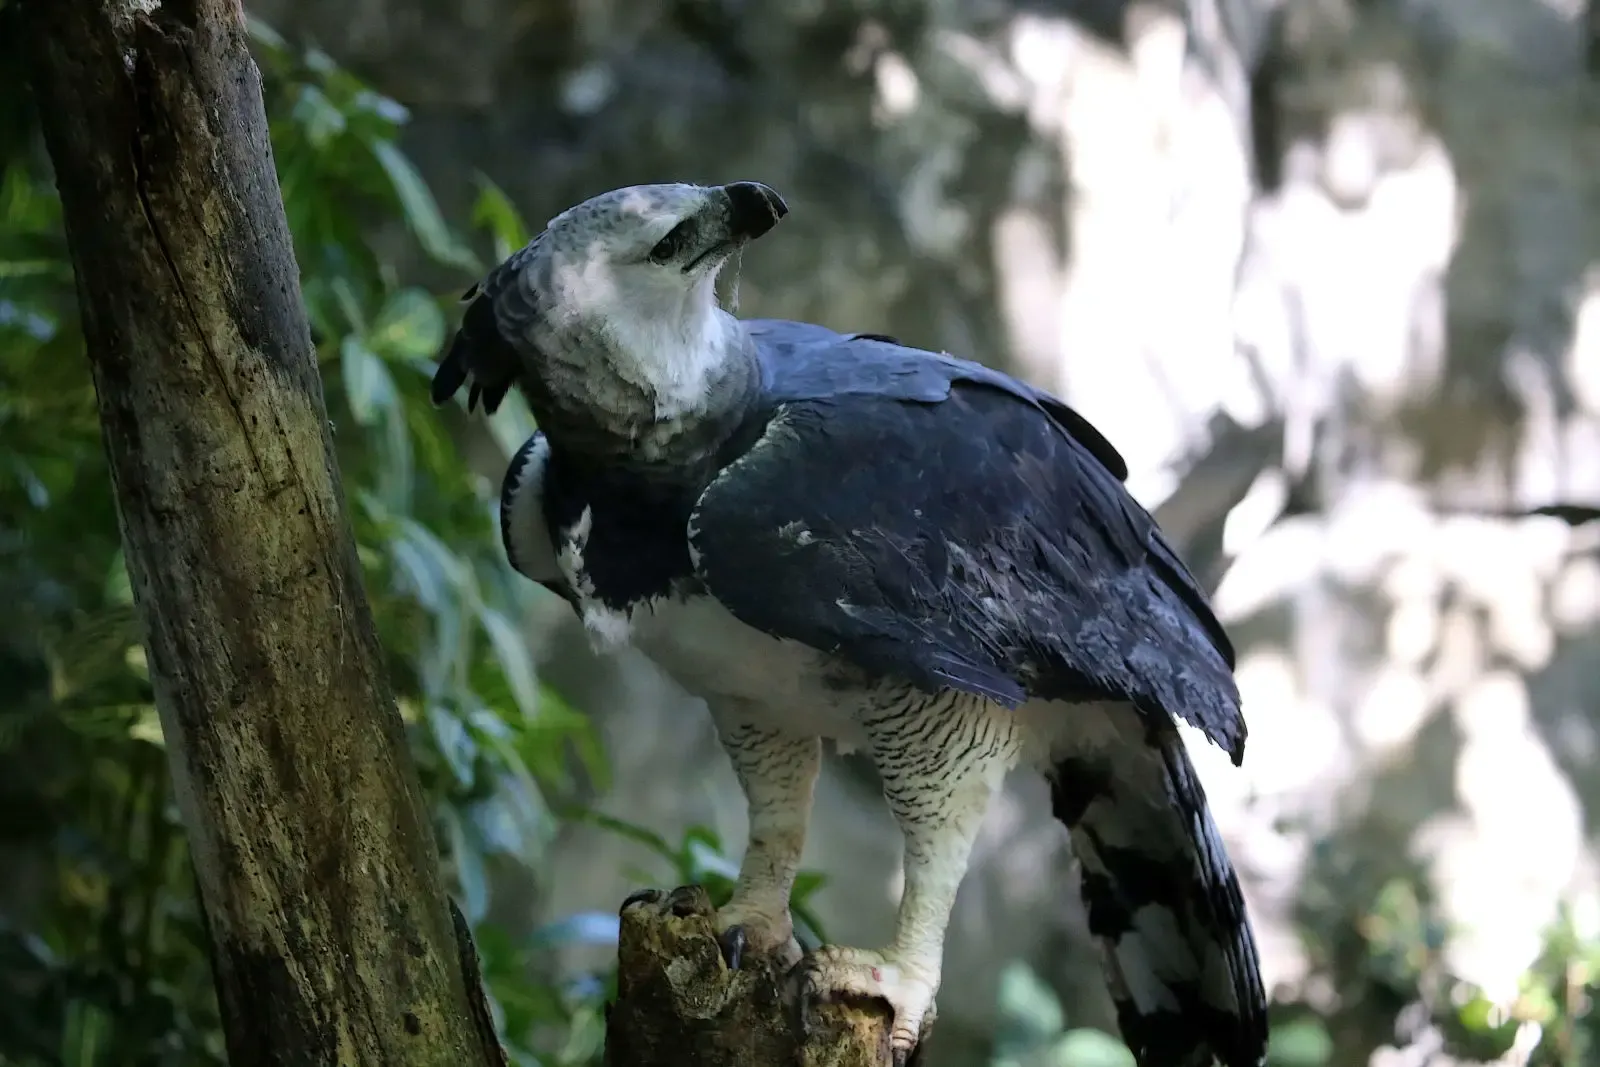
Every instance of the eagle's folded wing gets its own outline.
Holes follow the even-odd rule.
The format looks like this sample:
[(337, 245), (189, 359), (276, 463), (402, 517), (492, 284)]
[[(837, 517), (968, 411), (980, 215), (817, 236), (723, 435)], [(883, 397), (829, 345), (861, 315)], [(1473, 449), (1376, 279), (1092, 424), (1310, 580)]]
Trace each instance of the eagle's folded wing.
[(950, 377), (943, 399), (907, 399), (903, 388), (846, 390), (777, 401), (763, 435), (705, 489), (688, 526), (696, 569), (707, 590), (747, 625), (833, 653), (867, 671), (889, 673), (927, 689), (954, 688), (1015, 705), (1026, 699), (1129, 700), (1147, 714), (1171, 714), (1190, 722), (1239, 762), (1246, 736), (1229, 646), (1203, 595), (1154, 525), (1113, 474), (1025, 386)]

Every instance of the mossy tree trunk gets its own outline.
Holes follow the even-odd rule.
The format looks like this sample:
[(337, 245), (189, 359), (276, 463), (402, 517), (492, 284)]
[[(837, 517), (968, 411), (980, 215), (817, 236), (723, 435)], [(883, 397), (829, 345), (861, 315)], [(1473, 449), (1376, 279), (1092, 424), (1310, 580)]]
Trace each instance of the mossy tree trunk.
[(145, 632), (150, 670), (211, 939), (214, 971), (232, 1065), (495, 1065), (506, 1062), (489, 1023), (470, 942), (440, 883), (436, 845), (384, 668), (345, 510), (319, 377), (267, 134), (258, 70), (250, 59), (238, 0), (21, 0), (33, 88), (57, 177), (129, 570)]

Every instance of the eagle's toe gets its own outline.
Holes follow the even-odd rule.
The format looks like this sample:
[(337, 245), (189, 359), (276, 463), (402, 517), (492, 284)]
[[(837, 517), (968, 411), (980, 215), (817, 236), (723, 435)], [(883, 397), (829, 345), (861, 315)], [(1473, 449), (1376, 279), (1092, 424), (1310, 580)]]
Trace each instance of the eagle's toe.
[(893, 1067), (913, 1067), (918, 1060), (917, 1051), (930, 1033), (936, 1014), (934, 999), (940, 979), (936, 967), (933, 971), (906, 963), (887, 952), (837, 946), (823, 946), (805, 955), (789, 976), (796, 1028), (804, 1036), (813, 1032), (816, 1006), (848, 997), (886, 1001), (893, 1015), (890, 1039)]
[(777, 973), (787, 972), (801, 957), (801, 949), (794, 935), (792, 919), (784, 900), (766, 902), (736, 897), (717, 911), (716, 925), (719, 931), (718, 941), (725, 961), (730, 969), (737, 970), (753, 957), (771, 960)]

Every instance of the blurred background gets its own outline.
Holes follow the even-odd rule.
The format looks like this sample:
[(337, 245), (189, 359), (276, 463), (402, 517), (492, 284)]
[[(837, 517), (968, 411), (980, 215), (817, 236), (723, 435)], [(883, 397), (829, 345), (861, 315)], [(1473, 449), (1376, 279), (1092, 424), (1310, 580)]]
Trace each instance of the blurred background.
[[(596, 1064), (619, 900), (634, 886), (699, 879), (724, 889), (743, 842), (744, 806), (703, 710), (637, 658), (594, 659), (561, 603), (507, 571), (495, 533), (494, 498), (507, 455), (532, 429), (521, 407), (488, 422), (428, 406), (425, 386), (462, 289), (562, 207), (623, 183), (760, 179), (784, 193), (793, 214), (743, 257), (740, 313), (804, 318), (977, 358), (1061, 392), (1128, 456), (1134, 489), (1209, 585), (1236, 642), (1251, 739), (1243, 769), (1195, 743), (1207, 790), (1247, 889), (1274, 1003), (1273, 1067), (1600, 1064), (1600, 892), (1600, 521), (1600, 332), (1600, 11), (1584, 0), (530, 0), (257, 0), (246, 5), (366, 579), (459, 899), (475, 927), (503, 1035), (520, 1065)], [(14, 0), (0, 0), (0, 601), (0, 1065), (220, 1064), (221, 1048), (200, 927), (123, 566), (57, 204), (27, 89)], [(1119, 1044), (1076, 894), (1076, 872), (1039, 783), (1016, 781), (992, 812), (951, 926), (933, 1067), (1110, 1067), (1133, 1062)], [(831, 939), (873, 945), (887, 936), (897, 893), (899, 838), (864, 764), (829, 759), (800, 888), (806, 917)]]

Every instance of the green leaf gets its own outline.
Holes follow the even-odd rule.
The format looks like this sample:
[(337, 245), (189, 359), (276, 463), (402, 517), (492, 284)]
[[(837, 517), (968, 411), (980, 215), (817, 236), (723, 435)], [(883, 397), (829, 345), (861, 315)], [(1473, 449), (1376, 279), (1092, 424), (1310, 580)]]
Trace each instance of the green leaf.
[(642, 826), (591, 810), (581, 810), (570, 813), (573, 819), (590, 822), (613, 833), (640, 844), (677, 867), (678, 851), (669, 845), (661, 835)]
[(452, 577), (435, 554), (427, 551), (424, 546), (401, 535), (390, 542), (390, 557), (396, 567), (396, 576), (402, 589), (412, 595), (425, 609), (437, 613), (445, 607), (449, 595)]
[(479, 751), (470, 733), (460, 719), (443, 708), (430, 706), (427, 712), (427, 719), (431, 734), (438, 751), (449, 767), (458, 785), (464, 788), (470, 788), (474, 780), (474, 766)]
[(497, 742), (509, 740), (513, 735), (513, 731), (499, 715), (486, 708), (478, 708), (466, 717), (471, 728), (485, 737)]
[(807, 870), (802, 870), (796, 876), (791, 893), (791, 904), (803, 904), (815, 893), (827, 884), (827, 876), (822, 872)]
[(1002, 973), (998, 993), (998, 1005), (1001, 1015), (1029, 1033), (1041, 1037), (1059, 1034), (1064, 1024), (1064, 1017), (1056, 994), (1025, 963), (1015, 962), (1006, 967)]
[(1521, 1022), (1496, 1005), (1474, 987), (1462, 985), (1457, 987), (1452, 997), (1453, 1005), (1441, 1005), (1442, 1011), (1435, 1012), (1435, 1020), (1446, 1040), (1446, 1050), (1474, 1061), (1486, 1062), (1500, 1059), (1514, 1044)]
[(354, 335), (348, 335), (341, 344), (341, 368), (346, 402), (355, 421), (362, 426), (373, 426), (380, 418), (389, 414), (396, 402), (397, 394), (393, 379), (384, 363)]
[(451, 857), (462, 898), (460, 902), (463, 914), (474, 926), (482, 920), (487, 911), (489, 896), (487, 871), (481, 854), (472, 841), (465, 825), (453, 809), (444, 809), (443, 819), (448, 835)]
[(685, 854), (688, 861), (687, 870), (691, 881), (696, 882), (703, 881), (707, 875), (714, 875), (731, 880), (736, 879), (739, 871), (738, 865), (711, 844), (699, 839), (691, 839), (686, 844)]
[(61, 1063), (66, 1067), (93, 1067), (99, 1060), (109, 1022), (104, 1011), (88, 1000), (74, 999), (68, 1003), (66, 1024), (63, 1031)]
[(377, 315), (367, 338), (367, 346), (389, 360), (407, 362), (431, 358), (438, 353), (445, 336), (445, 320), (436, 302), (419, 288), (408, 288), (392, 293)]
[(288, 42), (270, 25), (256, 16), (247, 13), (245, 18), (247, 33), (252, 42), (263, 48), (286, 54), (289, 50)]
[(467, 815), (484, 845), (488, 851), (513, 856), (520, 855), (524, 848), (524, 841), (517, 822), (505, 805), (494, 798), (473, 804), (467, 810)]
[(520, 842), (516, 845), (502, 850), (530, 863), (549, 841), (554, 831), (551, 815), (538, 784), (519, 758), (515, 750), (503, 738), (487, 737), (489, 749), (500, 759), (496, 769), (501, 774), (494, 800), (503, 815), (511, 821)]
[(0, 259), (0, 279), (14, 280), (26, 278), (44, 278), (71, 283), (72, 275), (70, 268), (57, 261), (37, 259)]
[(326, 282), (327, 289), (334, 301), (350, 330), (359, 333), (366, 333), (365, 316), (363, 312), (363, 302), (357, 293), (352, 279), (344, 276), (334, 276)]
[(300, 126), (309, 144), (316, 148), (324, 148), (346, 131), (346, 120), (344, 115), (317, 86), (305, 85), (301, 89), (292, 112), (293, 118)]
[(480, 191), (474, 206), (472, 219), (474, 225), (487, 228), (493, 237), (496, 262), (505, 260), (514, 252), (525, 246), (529, 239), (527, 228), (520, 214), (503, 190), (486, 175), (480, 172), (475, 178)]
[(1270, 1067), (1321, 1067), (1332, 1059), (1333, 1043), (1324, 1025), (1317, 1020), (1304, 1018), (1281, 1023), (1272, 1028), (1269, 1041), (1268, 1060)]
[(369, 143), (369, 149), (384, 171), (399, 201), (407, 223), (427, 253), (438, 262), (475, 274), (483, 273), (481, 265), (471, 251), (451, 232), (440, 213), (435, 199), (418, 172), (396, 145), (388, 141), (376, 140)]
[(1132, 1053), (1117, 1040), (1102, 1032), (1087, 1028), (1070, 1030), (1056, 1044), (1053, 1051), (1054, 1063), (1061, 1067), (1137, 1067)]
[(481, 607), (478, 617), (489, 638), (495, 654), (521, 714), (529, 719), (538, 713), (539, 693), (531, 658), (525, 637), (505, 615), (489, 607)]
[(829, 942), (825, 928), (813, 909), (807, 904), (797, 902), (791, 897), (791, 911), (795, 926), (796, 937), (803, 947), (812, 948)]

